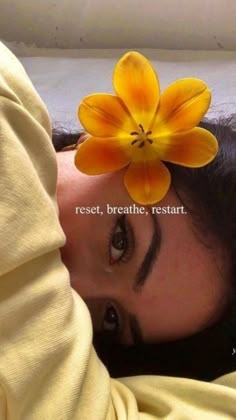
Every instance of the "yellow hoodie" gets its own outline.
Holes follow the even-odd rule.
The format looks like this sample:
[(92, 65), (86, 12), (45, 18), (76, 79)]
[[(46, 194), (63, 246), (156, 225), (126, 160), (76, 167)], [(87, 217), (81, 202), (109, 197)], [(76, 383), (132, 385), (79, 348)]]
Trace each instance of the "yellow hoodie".
[(47, 111), (32, 85), (20, 63), (6, 47), (0, 43), (0, 420), (136, 420), (171, 419), (175, 420), (236, 419), (236, 372), (225, 376), (211, 383), (175, 378), (147, 376), (115, 380), (110, 378), (106, 369), (98, 358), (92, 346), (92, 327), (89, 313), (83, 301), (71, 287), (68, 273), (61, 261), (59, 250), (66, 240), (58, 220), (58, 210), (56, 200), (56, 186), (57, 170), (55, 153), (50, 139), (51, 127)]

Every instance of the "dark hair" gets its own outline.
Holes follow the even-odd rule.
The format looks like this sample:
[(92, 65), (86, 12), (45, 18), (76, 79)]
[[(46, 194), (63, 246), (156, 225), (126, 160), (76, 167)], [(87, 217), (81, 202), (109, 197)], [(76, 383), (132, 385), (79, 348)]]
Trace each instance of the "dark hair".
[[(198, 333), (186, 338), (163, 343), (143, 344), (128, 347), (120, 344), (106, 334), (95, 335), (94, 344), (97, 352), (113, 377), (144, 374), (177, 376), (203, 380), (212, 380), (219, 376), (232, 371), (236, 369), (236, 231), (236, 134), (235, 127), (236, 115), (226, 119), (222, 119), (201, 122), (200, 126), (210, 131), (217, 137), (219, 144), (219, 151), (217, 157), (209, 164), (201, 168), (193, 169), (172, 164), (166, 163), (172, 177), (172, 184), (184, 205), (191, 213), (196, 226), (201, 233), (205, 232), (214, 235), (224, 246), (229, 258), (232, 292), (226, 307), (217, 322), (213, 325)], [(60, 133), (54, 129), (53, 141), (58, 150), (77, 139), (82, 133), (67, 134), (65, 130)]]

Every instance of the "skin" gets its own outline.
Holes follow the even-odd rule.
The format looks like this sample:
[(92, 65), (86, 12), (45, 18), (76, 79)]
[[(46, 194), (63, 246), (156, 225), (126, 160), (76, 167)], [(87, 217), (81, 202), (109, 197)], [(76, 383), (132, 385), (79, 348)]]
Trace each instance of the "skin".
[[(130, 215), (124, 216), (107, 214), (106, 205), (125, 207), (134, 204), (123, 184), (124, 169), (115, 173), (96, 176), (87, 176), (79, 172), (74, 165), (74, 150), (57, 153), (58, 167), (58, 183), (57, 194), (61, 224), (67, 239), (66, 245), (61, 250), (61, 256), (70, 273), (72, 287), (82, 296), (89, 308), (95, 331), (110, 331), (121, 342), (129, 345), (141, 340), (148, 342), (168, 341), (193, 334), (212, 324), (220, 317), (230, 292), (227, 280), (227, 259), (221, 246), (215, 238), (204, 236), (204, 242), (194, 226), (191, 214), (163, 214), (151, 216), (151, 209), (147, 208), (148, 215)], [(137, 280), (137, 273), (155, 235), (156, 254), (146, 279)], [(164, 199), (156, 204), (160, 206), (183, 206), (171, 188)], [(104, 214), (76, 214), (75, 208), (80, 206), (91, 207), (99, 205)], [(124, 255), (127, 236), (129, 249)], [(124, 221), (125, 228), (121, 226)]]

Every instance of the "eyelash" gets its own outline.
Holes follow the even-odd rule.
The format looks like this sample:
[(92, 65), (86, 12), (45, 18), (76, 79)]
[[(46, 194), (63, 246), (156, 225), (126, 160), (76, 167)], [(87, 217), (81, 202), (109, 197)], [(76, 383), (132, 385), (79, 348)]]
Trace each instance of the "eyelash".
[[(120, 216), (116, 219), (115, 224), (109, 236), (108, 247), (109, 262), (111, 265), (126, 262), (128, 262), (131, 258), (133, 254), (135, 247), (135, 241), (133, 229), (129, 222), (128, 223), (126, 215), (121, 215), (123, 216)], [(122, 254), (116, 261), (112, 261), (111, 250), (112, 243), (113, 237), (118, 227), (121, 229), (121, 230), (125, 235), (126, 246)]]

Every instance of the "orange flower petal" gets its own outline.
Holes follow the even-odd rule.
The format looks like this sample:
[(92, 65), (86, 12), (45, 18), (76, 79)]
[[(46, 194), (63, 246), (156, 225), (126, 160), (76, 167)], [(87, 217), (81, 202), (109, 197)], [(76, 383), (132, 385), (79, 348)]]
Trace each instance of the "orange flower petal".
[(176, 134), (166, 138), (160, 138), (154, 142), (154, 147), (156, 150), (160, 159), (185, 166), (190, 167), (201, 167), (212, 161), (215, 157), (218, 151), (218, 143), (214, 135), (202, 128), (197, 127), (187, 132)]
[(157, 160), (151, 160), (153, 161), (141, 162), (131, 162), (125, 174), (124, 181), (126, 187), (130, 195), (135, 202), (139, 203), (144, 205), (153, 204), (161, 200), (166, 194), (170, 186), (171, 177), (168, 169), (161, 161)]
[(144, 56), (137, 52), (128, 52), (120, 59), (116, 65), (113, 76), (113, 85), (116, 93), (123, 101), (126, 105), (135, 120), (137, 124), (142, 124), (145, 131), (147, 131), (154, 116), (159, 102), (160, 92), (158, 77), (152, 65)]
[(126, 166), (131, 161), (127, 153), (120, 143), (118, 139), (110, 138), (105, 139), (101, 138), (90, 137), (81, 144), (78, 149), (75, 155), (75, 166), (82, 172), (89, 175), (94, 175), (101, 174), (118, 170)]
[(133, 131), (137, 130), (137, 126), (120, 98), (113, 95), (105, 94), (93, 94), (85, 97), (79, 106), (78, 111), (78, 116), (81, 123), (87, 132), (92, 135), (98, 137), (125, 137)]
[(168, 86), (161, 96), (160, 105), (157, 116), (151, 128), (154, 134), (155, 135), (167, 133), (172, 133), (176, 132), (187, 131), (195, 127), (200, 121), (207, 111), (209, 107), (211, 99), (211, 93), (206, 84), (202, 80), (190, 78), (188, 79), (182, 79), (175, 82)]

